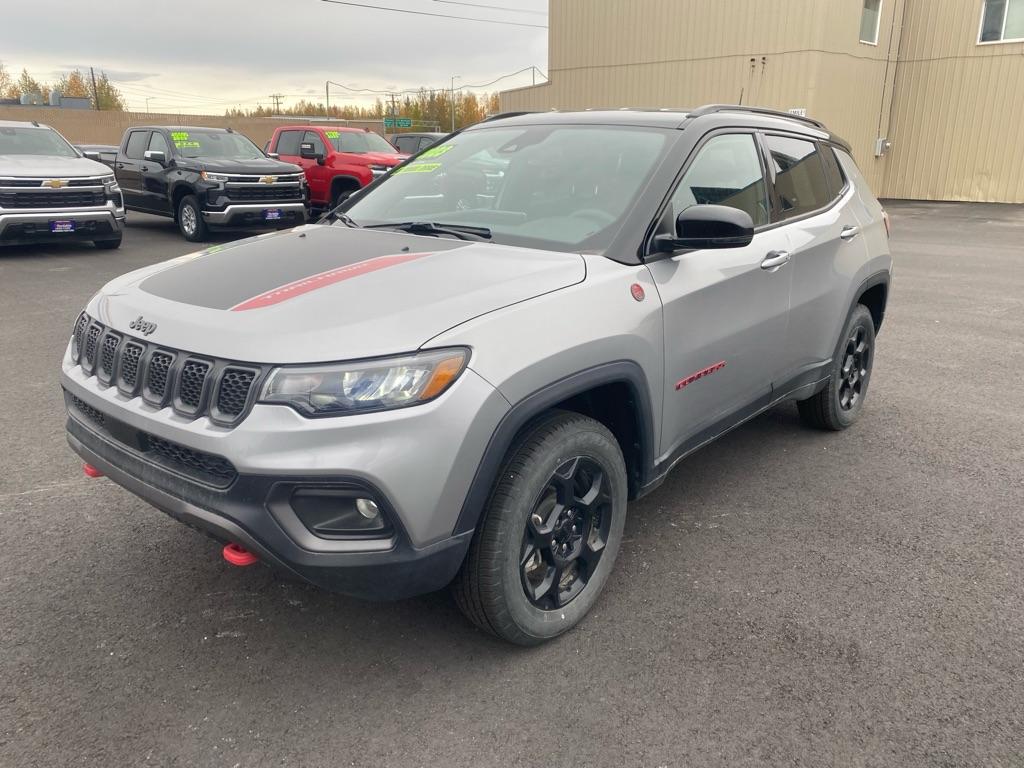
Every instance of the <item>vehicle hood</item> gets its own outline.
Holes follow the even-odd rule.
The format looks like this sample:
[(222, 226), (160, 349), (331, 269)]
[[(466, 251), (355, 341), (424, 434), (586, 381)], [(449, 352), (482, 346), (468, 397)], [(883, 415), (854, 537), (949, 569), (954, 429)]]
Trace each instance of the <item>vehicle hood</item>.
[(393, 166), (399, 164), (409, 157), (407, 154), (398, 153), (376, 152), (368, 152), (366, 153), (358, 153), (358, 157), (370, 165), (382, 165)]
[(0, 154), (0, 176), (68, 178), (111, 174), (111, 170), (107, 165), (85, 158), (35, 155), (8, 155)]
[(270, 233), (223, 245), (139, 270), (112, 281), (91, 301), (87, 311), (102, 322), (133, 336), (128, 324), (140, 317), (157, 327), (146, 340), (194, 353), (254, 363), (308, 363), (355, 359), (413, 351), (438, 334), (475, 317), (581, 282), (587, 272), (581, 255), (339, 226), (307, 225), (290, 231)]
[(222, 158), (188, 158), (177, 160), (180, 165), (208, 171), (227, 173), (262, 175), (276, 175), (298, 173), (302, 173), (302, 168), (294, 164), (270, 158), (261, 158), (242, 160), (234, 160)]

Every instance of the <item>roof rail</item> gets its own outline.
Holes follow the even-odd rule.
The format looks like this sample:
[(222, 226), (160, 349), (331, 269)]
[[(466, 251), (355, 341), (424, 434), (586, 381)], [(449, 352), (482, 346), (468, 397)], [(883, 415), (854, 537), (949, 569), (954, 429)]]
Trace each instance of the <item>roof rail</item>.
[(811, 118), (777, 110), (749, 106), (721, 104), (709, 104), (688, 112), (688, 116), (692, 118), (723, 112), (744, 112), (795, 120), (809, 124), (827, 133), (827, 127), (822, 123)]
[(526, 111), (515, 111), (500, 113), (488, 116), (483, 119), (481, 123), (526, 115), (535, 114), (536, 111), (528, 110)]

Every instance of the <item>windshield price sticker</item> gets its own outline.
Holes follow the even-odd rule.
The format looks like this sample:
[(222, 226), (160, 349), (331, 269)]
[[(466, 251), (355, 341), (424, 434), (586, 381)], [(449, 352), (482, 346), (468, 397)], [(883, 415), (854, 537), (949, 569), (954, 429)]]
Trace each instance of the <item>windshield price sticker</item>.
[(188, 132), (180, 131), (171, 132), (171, 137), (173, 142), (177, 148), (200, 148), (200, 144), (198, 141), (190, 140), (190, 135)]
[(431, 173), (437, 170), (441, 167), (442, 163), (427, 163), (417, 162), (396, 170), (393, 175), (398, 175), (408, 173)]
[(455, 147), (453, 145), (445, 145), (429, 149), (420, 155), (422, 159), (439, 157), (445, 154)]
[(336, 130), (329, 130), (324, 133), (330, 139), (338, 139), (340, 135), (340, 132)]

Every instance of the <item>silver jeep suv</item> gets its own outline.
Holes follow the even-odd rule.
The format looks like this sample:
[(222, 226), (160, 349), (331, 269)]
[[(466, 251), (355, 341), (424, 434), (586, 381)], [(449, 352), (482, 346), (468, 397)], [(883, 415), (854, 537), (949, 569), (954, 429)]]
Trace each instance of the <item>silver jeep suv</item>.
[(652, 491), (684, 456), (779, 402), (793, 400), (810, 426), (839, 431), (851, 425), (862, 411), (890, 283), (888, 222), (842, 140), (814, 121), (742, 107), (712, 106), (689, 112), (629, 111), (505, 115), (452, 135), (354, 196), (322, 222), (210, 249), (133, 272), (107, 284), (78, 317), (62, 364), (69, 441), (92, 475), (104, 474), (163, 511), (225, 543), (224, 556), (235, 564), (263, 562), (325, 588), (368, 598), (401, 598), (453, 584), (458, 604), (478, 626), (515, 643), (534, 644), (564, 633), (589, 611), (610, 575), (622, 538), (627, 502)]

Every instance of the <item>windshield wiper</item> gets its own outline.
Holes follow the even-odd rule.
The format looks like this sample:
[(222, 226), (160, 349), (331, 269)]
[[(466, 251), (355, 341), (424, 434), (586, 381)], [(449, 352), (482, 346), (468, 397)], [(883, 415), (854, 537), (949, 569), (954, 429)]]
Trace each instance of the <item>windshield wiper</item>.
[(434, 235), (449, 235), (464, 240), (490, 240), (492, 236), (491, 230), (485, 227), (467, 226), (455, 224), (447, 224), (423, 221), (411, 221), (370, 225), (363, 227), (368, 229), (381, 228), (390, 228), (415, 234)]
[(317, 220), (318, 223), (323, 223), (337, 220), (349, 227), (357, 228), (361, 225), (358, 224), (345, 213), (337, 209), (339, 208), (332, 208)]

